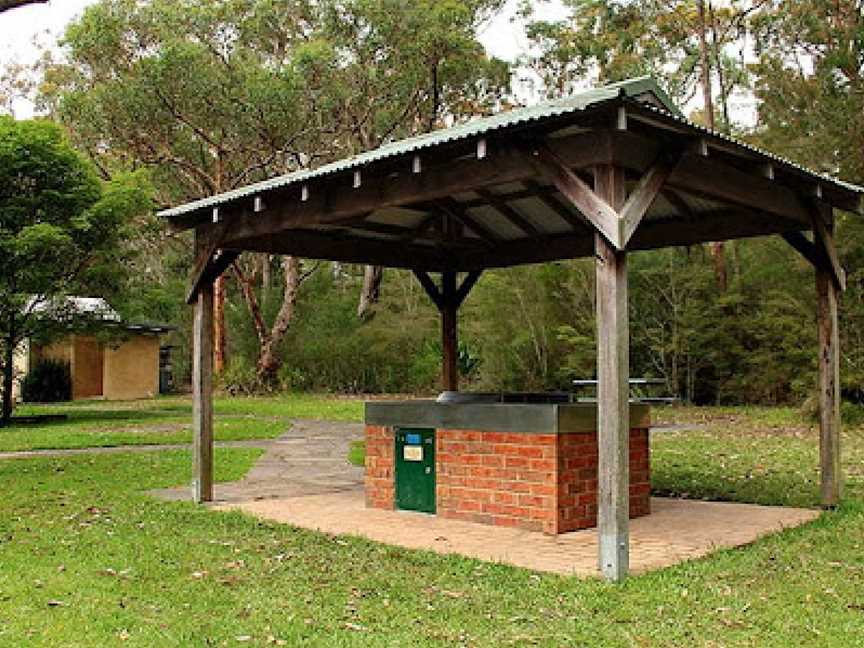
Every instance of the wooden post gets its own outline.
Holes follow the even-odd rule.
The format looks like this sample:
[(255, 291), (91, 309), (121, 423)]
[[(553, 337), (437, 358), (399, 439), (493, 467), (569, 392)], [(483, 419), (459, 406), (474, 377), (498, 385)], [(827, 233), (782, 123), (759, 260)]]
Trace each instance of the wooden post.
[[(595, 232), (598, 404), (598, 514), (599, 566), (606, 579), (620, 582), (627, 576), (629, 564), (629, 336), (626, 252), (617, 250), (600, 234)], [(595, 192), (616, 210), (620, 210), (625, 200), (625, 178), (621, 167), (602, 166), (595, 169)]]
[(197, 503), (213, 501), (213, 412), (212, 389), (214, 327), (213, 311), (214, 291), (212, 283), (205, 283), (199, 287), (194, 314), (193, 337), (193, 458), (194, 467), (193, 500)]
[(818, 265), (816, 270), (818, 338), (820, 443), (821, 486), (821, 503), (824, 508), (836, 507), (840, 497), (841, 485), (840, 452), (840, 408), (839, 345), (837, 289), (832, 273)]
[(443, 272), (442, 277), (442, 302), (441, 306), (442, 338), (442, 383), (444, 391), (458, 391), (458, 345), (457, 322), (459, 305), (456, 296), (456, 284), (457, 276), (455, 272)]

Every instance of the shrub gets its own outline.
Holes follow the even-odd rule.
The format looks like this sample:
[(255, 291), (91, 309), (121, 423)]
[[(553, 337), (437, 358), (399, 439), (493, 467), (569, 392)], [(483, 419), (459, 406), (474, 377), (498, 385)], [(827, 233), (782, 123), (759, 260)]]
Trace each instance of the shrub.
[(68, 401), (72, 399), (72, 384), (70, 364), (61, 360), (49, 359), (39, 360), (22, 381), (22, 395), (25, 402), (32, 402), (36, 403)]
[(257, 377), (254, 363), (240, 355), (232, 357), (219, 378), (222, 388), (231, 395), (252, 395), (268, 391), (265, 386), (261, 384)]

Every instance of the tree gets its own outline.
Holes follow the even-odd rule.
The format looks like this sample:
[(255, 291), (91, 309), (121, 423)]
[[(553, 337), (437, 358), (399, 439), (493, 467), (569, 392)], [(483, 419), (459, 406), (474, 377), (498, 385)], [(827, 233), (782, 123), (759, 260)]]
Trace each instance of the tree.
[[(769, 0), (733, 0), (718, 7), (703, 0), (566, 0), (565, 4), (571, 8), (571, 15), (563, 21), (534, 21), (528, 27), (528, 34), (539, 47), (539, 54), (531, 61), (545, 83), (548, 94), (557, 95), (571, 90), (573, 85), (586, 78), (595, 77), (602, 81), (613, 81), (649, 73), (660, 79), (677, 102), (683, 106), (701, 92), (703, 110), (693, 116), (708, 127), (729, 134), (733, 129), (729, 105), (732, 93), (750, 83), (746, 64), (747, 36)], [(718, 285), (723, 292), (728, 284), (724, 242), (709, 244)]]
[(3, 378), (2, 423), (7, 424), (12, 414), (12, 398), (14, 354), (22, 340), (32, 336), (49, 336), (68, 324), (64, 310), (66, 296), (108, 292), (120, 288), (125, 258), (124, 225), (132, 215), (147, 209), (146, 185), (140, 177), (125, 177), (103, 186), (90, 164), (72, 149), (57, 126), (45, 121), (15, 121), (8, 117), (0, 117), (0, 340)]
[[(832, 3), (813, 0), (772, 0), (758, 25), (757, 42), (758, 64), (754, 66), (756, 96), (759, 101), (759, 125), (753, 137), (754, 141), (811, 168), (860, 184), (864, 182), (864, 32), (864, 14), (860, 0), (838, 0)], [(864, 330), (864, 231), (858, 219), (841, 215), (837, 220), (837, 241), (842, 263), (849, 271), (846, 291), (841, 302), (844, 391), (859, 402), (864, 401), (864, 347), (861, 343)]]
[[(175, 204), (225, 191), (263, 178), (332, 161), (426, 128), (437, 93), (440, 117), (457, 119), (489, 110), (507, 87), (507, 65), (487, 57), (473, 33), (478, 21), (501, 4), (500, 0), (424, 0), (413, 4), (395, 0), (253, 0), (213, 2), (209, 0), (155, 0), (145, 3), (128, 0), (103, 0), (89, 9), (65, 34), (66, 61), (48, 69), (42, 95), (51, 112), (67, 126), (76, 144), (89, 154), (107, 178), (119, 170), (143, 166), (152, 170), (161, 205)], [(263, 282), (272, 264), (245, 258), (233, 266), (232, 274), (258, 341), (259, 378), (264, 382), (276, 374), (282, 358), (278, 352), (290, 322), (299, 285), (287, 284), (305, 274), (285, 271), (291, 264), (274, 267), (283, 276), (282, 307), (268, 314), (262, 311)], [(225, 339), (221, 297), (216, 300), (216, 367), (224, 360)], [(373, 299), (378, 289), (373, 284), (364, 293)], [(220, 281), (217, 294), (225, 295), (224, 281)]]

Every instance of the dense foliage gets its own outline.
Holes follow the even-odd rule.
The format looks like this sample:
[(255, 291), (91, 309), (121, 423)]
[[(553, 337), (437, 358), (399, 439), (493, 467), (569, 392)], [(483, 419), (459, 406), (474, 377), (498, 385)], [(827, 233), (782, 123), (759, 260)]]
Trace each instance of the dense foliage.
[(53, 403), (71, 400), (72, 396), (72, 384), (70, 364), (64, 361), (55, 359), (43, 359), (36, 363), (28, 372), (22, 382), (22, 399), (28, 403)]
[(121, 290), (132, 248), (124, 244), (128, 223), (134, 215), (150, 208), (146, 185), (139, 176), (120, 173), (111, 182), (101, 183), (89, 162), (71, 147), (58, 126), (46, 121), (17, 121), (0, 115), (0, 345), (3, 374), (3, 421), (11, 416), (11, 392), (13, 380), (13, 354), (21, 341), (28, 338), (48, 339), (59, 331), (78, 324), (86, 315), (71, 308), (67, 296), (98, 294), (109, 296)]

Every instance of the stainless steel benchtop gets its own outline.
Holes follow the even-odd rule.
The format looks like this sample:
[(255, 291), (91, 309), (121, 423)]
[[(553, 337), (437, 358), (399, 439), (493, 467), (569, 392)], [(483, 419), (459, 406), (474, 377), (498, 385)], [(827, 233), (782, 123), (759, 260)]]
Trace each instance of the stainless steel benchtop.
[[(431, 400), (409, 400), (405, 401), (370, 401), (365, 403), (365, 421), (367, 425), (434, 428), (439, 429), (458, 429), (543, 434), (558, 434), (595, 432), (597, 428), (597, 408), (595, 403), (442, 403)], [(630, 403), (630, 428), (646, 428), (650, 426), (650, 409), (646, 404)]]

